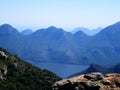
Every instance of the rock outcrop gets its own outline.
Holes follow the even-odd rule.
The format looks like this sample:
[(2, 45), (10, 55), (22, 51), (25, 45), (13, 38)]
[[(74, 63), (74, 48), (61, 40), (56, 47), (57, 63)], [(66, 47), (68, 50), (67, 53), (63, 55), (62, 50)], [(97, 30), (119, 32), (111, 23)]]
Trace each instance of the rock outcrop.
[(0, 80), (3, 79), (5, 79), (7, 75), (8, 69), (7, 71), (7, 66), (5, 65), (1, 65), (0, 68)]
[(0, 51), (0, 58), (5, 59), (7, 59), (8, 56), (2, 51)]
[(112, 73), (114, 74), (108, 74), (104, 75), (98, 72), (97, 73), (93, 73), (87, 74), (82, 75), (67, 79), (62, 80), (55, 83), (54, 82), (53, 89), (54, 90), (120, 90), (120, 74)]

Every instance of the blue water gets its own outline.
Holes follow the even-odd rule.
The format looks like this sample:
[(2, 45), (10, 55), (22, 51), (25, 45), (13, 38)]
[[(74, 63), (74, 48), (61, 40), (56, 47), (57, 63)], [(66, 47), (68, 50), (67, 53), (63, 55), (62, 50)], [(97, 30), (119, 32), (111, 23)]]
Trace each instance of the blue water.
[(57, 75), (63, 78), (65, 78), (75, 73), (80, 72), (88, 67), (88, 65), (76, 65), (70, 64), (56, 63), (47, 63), (43, 62), (45, 63), (42, 62), (40, 63), (34, 64), (37, 66), (43, 69), (46, 69), (51, 71)]

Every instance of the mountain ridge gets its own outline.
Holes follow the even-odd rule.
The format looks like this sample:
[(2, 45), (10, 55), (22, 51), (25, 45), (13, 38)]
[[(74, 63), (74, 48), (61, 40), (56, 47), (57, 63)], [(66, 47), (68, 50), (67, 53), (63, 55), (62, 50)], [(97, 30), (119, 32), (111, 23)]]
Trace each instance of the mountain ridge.
[(85, 74), (96, 72), (99, 72), (103, 74), (113, 73), (117, 73), (120, 74), (120, 64), (118, 64), (111, 66), (108, 67), (97, 64), (91, 64), (88, 68), (80, 72), (74, 74), (68, 77), (72, 77), (80, 75)]
[[(2, 37), (1, 35), (0, 38), (0, 47), (2, 47), (6, 49), (11, 52), (11, 53), (16, 54), (23, 59), (28, 61), (29, 62), (33, 62), (39, 64), (39, 63), (44, 61), (46, 62), (65, 63), (79, 64), (84, 65), (88, 65), (92, 63), (98, 63), (102, 65), (107, 64), (109, 61), (109, 64), (115, 64), (120, 62), (119, 60), (120, 58), (119, 53), (120, 55), (120, 45), (119, 40), (120, 42), (119, 29), (119, 23), (116, 24), (118, 25), (114, 24), (109, 26), (105, 28), (100, 32), (97, 34), (93, 36), (89, 36), (85, 34), (82, 32), (77, 32), (76, 34), (72, 34), (69, 32), (67, 32), (62, 29), (54, 27), (51, 27), (43, 29), (39, 29), (35, 32), (30, 35), (26, 36), (19, 33), (19, 35), (18, 35), (11, 33), (11, 36), (6, 36), (5, 32)], [(114, 31), (114, 34), (111, 32)]]
[(10, 24), (4, 24), (0, 26), (0, 34), (8, 34), (8, 35), (13, 33), (14, 34), (18, 34), (19, 33), (17, 29), (13, 28)]

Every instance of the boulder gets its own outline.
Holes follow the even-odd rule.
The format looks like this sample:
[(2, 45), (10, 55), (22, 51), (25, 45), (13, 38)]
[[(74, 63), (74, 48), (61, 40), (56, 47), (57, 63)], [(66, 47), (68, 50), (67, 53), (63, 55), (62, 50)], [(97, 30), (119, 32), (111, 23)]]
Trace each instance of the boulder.
[(8, 57), (3, 51), (0, 51), (0, 58), (5, 59), (9, 58)]
[(102, 74), (98, 72), (94, 72), (96, 73), (86, 74), (85, 74), (84, 78), (90, 79), (91, 81), (91, 79), (94, 80), (102, 80), (104, 78), (103, 74)]
[(0, 67), (0, 79), (5, 79), (7, 75), (8, 69), (7, 71), (7, 67), (8, 66), (4, 65)]
[(99, 90), (100, 86), (99, 83), (91, 81), (83, 81), (85, 82), (81, 82), (79, 86), (82, 85), (83, 86), (85, 90)]

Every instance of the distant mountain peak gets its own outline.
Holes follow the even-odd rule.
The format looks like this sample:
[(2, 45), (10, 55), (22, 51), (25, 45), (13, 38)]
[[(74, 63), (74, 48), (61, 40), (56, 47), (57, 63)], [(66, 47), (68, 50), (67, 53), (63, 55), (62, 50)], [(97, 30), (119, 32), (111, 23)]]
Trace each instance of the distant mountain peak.
[(73, 34), (75, 35), (83, 35), (87, 36), (87, 34), (86, 34), (82, 31), (77, 31), (77, 32)]
[(21, 33), (24, 35), (30, 35), (34, 32), (30, 29), (25, 29), (27, 30), (23, 30)]
[(15, 34), (20, 32), (16, 31), (18, 30), (14, 28), (9, 24), (4, 24), (0, 26), (0, 33), (4, 34), (2, 33), (7, 34), (14, 33)]
[(99, 27), (95, 29), (90, 29), (83, 27), (79, 27), (75, 29), (72, 31), (73, 34), (77, 32), (81, 31), (90, 36), (92, 36), (100, 32), (102, 29), (103, 28)]
[(50, 30), (54, 30), (59, 29), (54, 26), (49, 26), (51, 27), (46, 28)]
[(77, 27), (79, 28), (75, 28), (72, 32), (73, 34), (77, 32), (82, 31), (82, 32), (86, 30), (90, 30), (88, 28), (82, 27)]
[(9, 29), (14, 28), (9, 24), (5, 24), (1, 25), (2, 28)]

